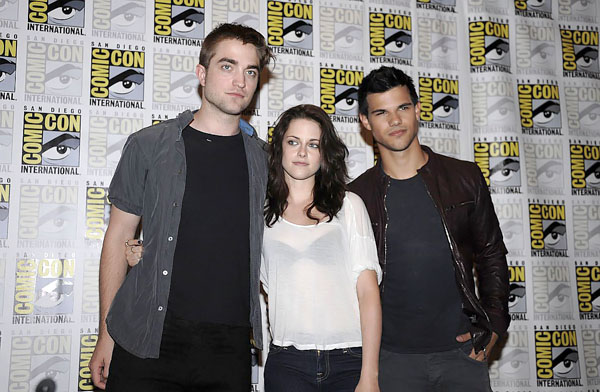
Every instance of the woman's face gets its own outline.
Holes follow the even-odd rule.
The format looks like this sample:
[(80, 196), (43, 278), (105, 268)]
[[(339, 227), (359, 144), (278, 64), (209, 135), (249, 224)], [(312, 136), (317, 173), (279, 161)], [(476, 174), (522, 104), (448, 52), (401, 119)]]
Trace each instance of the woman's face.
[(290, 123), (288, 128), (283, 137), (282, 154), (282, 165), (285, 173), (286, 181), (291, 179), (302, 181), (300, 180), (314, 179), (314, 176), (319, 169), (321, 161), (320, 148), (321, 129), (318, 123), (314, 121), (306, 119), (294, 119)]

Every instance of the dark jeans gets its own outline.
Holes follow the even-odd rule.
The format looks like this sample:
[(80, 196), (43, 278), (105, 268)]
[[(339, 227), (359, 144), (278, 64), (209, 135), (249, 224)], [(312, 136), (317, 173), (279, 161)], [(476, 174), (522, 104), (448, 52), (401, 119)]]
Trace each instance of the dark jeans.
[(265, 392), (305, 392), (310, 391), (329, 392), (353, 392), (359, 380), (362, 362), (362, 348), (356, 348), (325, 350), (298, 350), (292, 346), (284, 347), (271, 345), (269, 351), (264, 372)]
[(467, 342), (457, 349), (448, 351), (422, 354), (401, 354), (387, 351), (383, 349), (380, 350), (379, 383), (381, 392), (391, 392), (404, 391), (417, 392), (448, 391), (491, 392), (487, 362), (480, 362), (468, 356), (472, 348), (471, 342)]
[(246, 392), (250, 389), (251, 358), (250, 353), (250, 328), (192, 322), (175, 318), (167, 314), (164, 327), (159, 359), (142, 359), (131, 354), (115, 343), (106, 390), (110, 392), (130, 392), (135, 391), (154, 392), (189, 392), (193, 391)]

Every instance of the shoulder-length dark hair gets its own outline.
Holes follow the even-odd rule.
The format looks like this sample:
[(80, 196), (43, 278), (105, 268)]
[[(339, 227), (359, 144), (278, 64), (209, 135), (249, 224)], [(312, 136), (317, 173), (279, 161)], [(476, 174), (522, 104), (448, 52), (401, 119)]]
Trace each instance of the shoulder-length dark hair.
[(309, 206), (307, 212), (308, 217), (318, 222), (320, 220), (312, 214), (314, 208), (328, 216), (330, 222), (340, 210), (342, 206), (348, 178), (347, 168), (345, 160), (348, 154), (346, 146), (337, 134), (334, 126), (328, 115), (318, 106), (307, 104), (293, 107), (281, 114), (273, 131), (271, 144), (269, 146), (268, 179), (266, 203), (264, 215), (267, 226), (271, 227), (283, 214), (288, 205), (287, 200), (289, 192), (285, 179), (282, 161), (284, 136), (291, 122), (296, 119), (306, 119), (314, 121), (320, 126), (321, 134), (319, 147), (321, 160), (320, 168), (315, 176), (315, 183), (313, 191), (313, 201)]

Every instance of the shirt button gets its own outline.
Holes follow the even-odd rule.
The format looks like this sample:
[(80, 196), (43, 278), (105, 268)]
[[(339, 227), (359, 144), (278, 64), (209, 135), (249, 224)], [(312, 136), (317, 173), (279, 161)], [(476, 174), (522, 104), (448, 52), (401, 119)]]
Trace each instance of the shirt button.
[(166, 276), (168, 275), (168, 271), (167, 270), (163, 270), (162, 273), (165, 277)]
[(173, 204), (173, 207), (177, 207), (178, 205), (178, 203), (177, 202), (173, 202), (172, 206)]
[(169, 242), (173, 241), (173, 237), (171, 236), (169, 236), (168, 239)]
[(158, 311), (163, 311), (163, 307), (162, 306), (158, 306)]

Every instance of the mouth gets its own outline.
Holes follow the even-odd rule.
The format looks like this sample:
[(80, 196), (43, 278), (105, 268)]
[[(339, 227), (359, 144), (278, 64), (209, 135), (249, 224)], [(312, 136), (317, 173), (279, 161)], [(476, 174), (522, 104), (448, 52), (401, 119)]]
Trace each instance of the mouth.
[(402, 135), (407, 132), (407, 129), (403, 128), (405, 129), (398, 129), (390, 132), (389, 135), (392, 136), (397, 136)]
[(297, 161), (299, 162), (293, 162), (294, 165), (301, 166), (308, 166), (308, 163), (304, 162), (303, 162)]
[(237, 92), (231, 92), (227, 93), (227, 95), (238, 98), (245, 98), (245, 95), (241, 93)]

